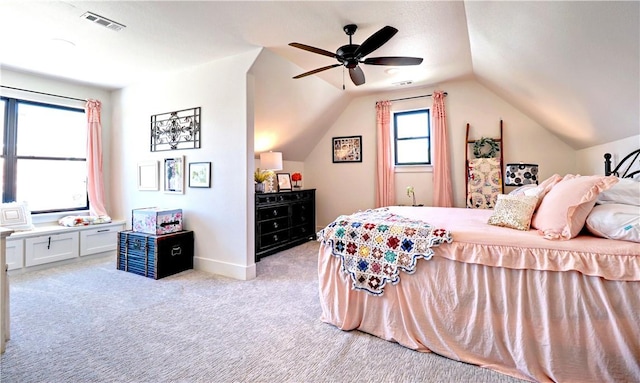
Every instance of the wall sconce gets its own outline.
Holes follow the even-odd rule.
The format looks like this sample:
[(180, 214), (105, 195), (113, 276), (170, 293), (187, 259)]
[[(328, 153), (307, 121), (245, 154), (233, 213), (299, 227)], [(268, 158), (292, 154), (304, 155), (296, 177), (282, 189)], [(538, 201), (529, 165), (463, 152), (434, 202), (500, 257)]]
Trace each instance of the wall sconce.
[(512, 163), (510, 164), (506, 164), (505, 186), (521, 186), (529, 184), (538, 184), (538, 164)]
[[(260, 154), (260, 168), (267, 170), (276, 171), (283, 169), (282, 152), (271, 152), (264, 152)], [(268, 182), (268, 188), (267, 192), (275, 192), (273, 183), (274, 175), (270, 175)]]

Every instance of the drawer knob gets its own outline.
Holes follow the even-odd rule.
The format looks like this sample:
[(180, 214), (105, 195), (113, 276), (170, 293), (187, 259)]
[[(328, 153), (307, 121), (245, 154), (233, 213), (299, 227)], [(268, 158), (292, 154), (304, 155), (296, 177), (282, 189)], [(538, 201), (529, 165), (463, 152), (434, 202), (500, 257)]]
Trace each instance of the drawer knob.
[(273, 222), (273, 228), (276, 229), (279, 227), (278, 223), (277, 222)]
[(279, 238), (277, 234), (276, 235), (272, 235), (274, 236), (272, 237), (274, 242), (276, 242), (280, 239)]
[(277, 216), (278, 216), (278, 210), (274, 209), (272, 212), (272, 213), (274, 217)]

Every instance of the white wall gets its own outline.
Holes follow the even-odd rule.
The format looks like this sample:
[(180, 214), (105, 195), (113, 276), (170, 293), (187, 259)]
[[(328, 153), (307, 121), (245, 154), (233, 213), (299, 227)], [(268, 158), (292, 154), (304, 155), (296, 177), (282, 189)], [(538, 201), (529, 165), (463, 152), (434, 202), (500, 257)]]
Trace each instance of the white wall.
[[(434, 89), (442, 90), (448, 93), (445, 101), (447, 116), (455, 206), (465, 207), (465, 135), (467, 122), (471, 125), (470, 139), (477, 139), (483, 136), (497, 138), (499, 134), (499, 121), (503, 119), (504, 162), (531, 162), (538, 163), (542, 180), (555, 173), (564, 174), (575, 171), (576, 163), (574, 150), (502, 99), (474, 80), (443, 83), (436, 88), (412, 89), (400, 92), (391, 92), (355, 98), (331, 127), (306, 159), (305, 164), (307, 188), (317, 188), (317, 226), (323, 227), (341, 214), (348, 214), (358, 210), (373, 208), (375, 204), (375, 164), (376, 142), (375, 102), (379, 100), (401, 98), (432, 93)], [(428, 172), (396, 174), (396, 204), (411, 204), (405, 193), (407, 186), (411, 185), (415, 188), (417, 202), (432, 205), (432, 173)], [(363, 135), (363, 163), (347, 163), (333, 164), (331, 160), (331, 137)], [(419, 107), (432, 107), (432, 98), (421, 98), (416, 100), (394, 102), (393, 110), (412, 109)]]
[[(253, 219), (253, 109), (253, 78), (246, 74), (260, 50), (256, 51), (223, 59), (175, 73), (168, 74), (113, 92), (113, 154), (114, 182), (110, 191), (117, 214), (127, 217), (134, 208), (153, 206), (183, 209), (185, 229), (194, 230), (195, 242), (194, 268), (239, 279), (255, 278)], [(185, 156), (185, 163), (208, 161), (212, 163), (212, 188), (185, 188), (185, 194), (166, 194), (161, 191), (137, 191), (137, 162), (151, 160), (162, 162), (165, 157)], [(150, 152), (150, 115), (201, 106), (201, 149), (156, 152)]]
[[(0, 72), (0, 84), (6, 86), (79, 99), (83, 100), (90, 99), (98, 99), (102, 104), (101, 121), (102, 125), (103, 165), (106, 206), (108, 213), (115, 219), (124, 218), (114, 214), (111, 198), (108, 192), (111, 187), (112, 178), (111, 157), (111, 116), (112, 110), (111, 91), (82, 84), (42, 77), (29, 74), (3, 69)], [(28, 92), (24, 92), (0, 87), (0, 95), (9, 97), (70, 107), (84, 109), (86, 102), (49, 96)], [(33, 216), (34, 223), (55, 221), (60, 218), (60, 214), (55, 215), (49, 214), (42, 214)]]
[[(592, 147), (577, 151), (577, 172), (581, 174), (604, 174), (604, 154), (609, 152), (612, 156), (612, 170), (616, 167), (625, 155), (635, 150), (640, 149), (640, 135), (636, 135), (625, 139), (615, 141), (605, 144)], [(640, 169), (640, 164), (636, 163), (632, 169)]]
[(250, 71), (255, 81), (255, 128), (255, 150), (256, 154), (266, 151), (279, 151), (285, 153), (287, 160), (303, 161), (312, 147), (325, 132), (329, 123), (333, 122), (343, 110), (347, 100), (351, 97), (348, 93), (338, 89), (315, 75), (295, 80), (291, 78), (305, 71), (305, 70), (267, 49), (263, 49)]

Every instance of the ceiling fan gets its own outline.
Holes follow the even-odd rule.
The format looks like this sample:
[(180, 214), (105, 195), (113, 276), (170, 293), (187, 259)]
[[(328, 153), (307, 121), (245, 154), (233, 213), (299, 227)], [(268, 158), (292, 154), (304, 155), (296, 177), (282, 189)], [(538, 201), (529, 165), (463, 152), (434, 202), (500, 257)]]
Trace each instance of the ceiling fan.
[(343, 66), (349, 69), (349, 75), (356, 87), (365, 83), (365, 76), (359, 64), (372, 65), (398, 66), (419, 65), (423, 60), (422, 58), (410, 57), (381, 57), (363, 58), (382, 46), (398, 32), (396, 28), (389, 26), (383, 27), (368, 38), (360, 45), (352, 43), (352, 37), (358, 26), (354, 24), (345, 25), (343, 30), (349, 37), (349, 44), (339, 47), (335, 53), (322, 49), (294, 42), (290, 43), (290, 46), (337, 59), (339, 63), (334, 64), (303, 73), (292, 78), (296, 79), (308, 76), (339, 66)]

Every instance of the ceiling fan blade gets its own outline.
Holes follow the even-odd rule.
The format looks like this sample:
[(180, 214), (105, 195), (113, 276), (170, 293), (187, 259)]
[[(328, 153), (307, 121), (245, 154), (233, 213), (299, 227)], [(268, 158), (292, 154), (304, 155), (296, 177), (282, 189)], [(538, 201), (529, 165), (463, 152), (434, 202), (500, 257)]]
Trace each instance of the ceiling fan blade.
[(322, 49), (310, 46), (303, 44), (293, 42), (288, 44), (290, 46), (305, 50), (311, 52), (323, 55), (334, 58), (336, 58), (336, 54)]
[(369, 65), (379, 65), (398, 66), (417, 65), (422, 64), (423, 58), (411, 57), (376, 57), (372, 58), (368, 58), (360, 62)]
[(343, 64), (337, 63), (335, 64), (334, 64), (316, 69), (293, 77), (293, 79), (297, 79), (311, 75), (342, 65)]
[(365, 78), (364, 74), (362, 70), (359, 66), (355, 66), (357, 67), (351, 68), (349, 70), (349, 74), (353, 83), (357, 86), (361, 85), (365, 83)]
[(360, 58), (366, 56), (380, 47), (384, 44), (395, 35), (399, 31), (395, 28), (390, 26), (385, 26), (365, 40), (357, 49), (354, 54), (355, 57)]

